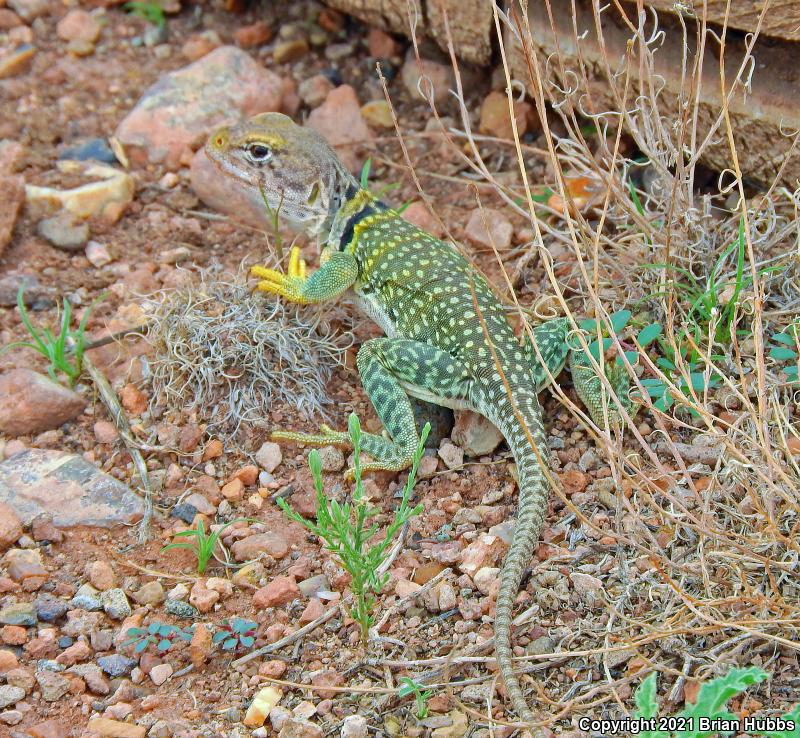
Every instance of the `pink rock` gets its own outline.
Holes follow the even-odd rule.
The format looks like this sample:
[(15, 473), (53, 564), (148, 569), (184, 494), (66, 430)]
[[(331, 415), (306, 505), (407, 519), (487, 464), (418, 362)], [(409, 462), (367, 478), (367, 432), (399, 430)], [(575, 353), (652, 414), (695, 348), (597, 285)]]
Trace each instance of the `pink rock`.
[(450, 64), (443, 64), (426, 59), (422, 59), (422, 69), (415, 56), (413, 48), (409, 48), (400, 75), (402, 81), (408, 92), (414, 100), (427, 99), (432, 91), (435, 103), (441, 107), (450, 99), (449, 90), (454, 87), (454, 75)]
[(219, 600), (221, 596), (219, 592), (207, 588), (203, 580), (198, 580), (193, 586), (190, 594), (189, 601), (199, 612), (204, 613), (211, 611), (213, 607)]
[(12, 545), (19, 539), (23, 532), (21, 521), (14, 510), (8, 505), (0, 501), (0, 553)]
[(289, 551), (289, 543), (279, 532), (271, 531), (250, 536), (234, 543), (232, 547), (232, 552), (236, 561), (246, 561), (257, 558), (261, 553), (266, 553), (276, 559), (283, 559)]
[(298, 90), (299, 96), (302, 102), (310, 108), (315, 108), (322, 104), (328, 95), (334, 88), (333, 83), (324, 75), (318, 74), (303, 80), (299, 85)]
[(207, 32), (191, 35), (186, 41), (181, 48), (181, 53), (192, 62), (196, 61), (210, 53), (220, 46), (221, 42), (215, 32)]
[(432, 214), (423, 201), (415, 201), (408, 206), (402, 213), (402, 217), (422, 230), (438, 238), (445, 234), (441, 224)]
[(12, 651), (5, 649), (0, 649), (0, 675), (4, 675), (9, 671), (18, 668), (19, 664), (17, 657)]
[(261, 588), (255, 592), (253, 599), (254, 606), (259, 609), (270, 607), (276, 607), (290, 602), (300, 596), (300, 592), (295, 581), (294, 577), (286, 576), (280, 576), (275, 578), (266, 586)]
[(161, 685), (173, 674), (173, 667), (167, 663), (163, 663), (152, 668), (149, 675), (152, 682), (157, 686)]
[[(328, 669), (317, 674), (311, 680), (312, 684), (317, 687), (336, 687), (341, 686), (344, 682), (344, 677), (342, 673), (332, 669)], [(339, 694), (334, 690), (318, 689), (314, 693), (322, 699), (335, 697)]]
[(37, 433), (55, 428), (77, 417), (85, 407), (86, 403), (83, 397), (46, 377), (31, 370), (18, 368), (10, 371), (0, 376), (0, 431), (14, 436)]
[(244, 494), (244, 485), (240, 478), (235, 478), (223, 486), (221, 492), (226, 499), (232, 501), (238, 501), (242, 499)]
[(243, 48), (250, 48), (264, 44), (272, 38), (273, 32), (270, 26), (263, 21), (258, 21), (254, 23), (237, 29), (233, 35), (237, 45)]
[(471, 577), (481, 568), (495, 565), (506, 550), (506, 545), (498, 536), (483, 534), (474, 541), (462, 551), (459, 569), (464, 573)]
[(67, 648), (58, 655), (56, 659), (57, 662), (67, 667), (70, 667), (80, 662), (85, 661), (92, 657), (93, 652), (89, 645), (83, 641), (78, 641)]
[(492, 453), (504, 439), (501, 433), (491, 422), (481, 415), (472, 411), (464, 410), (456, 410), (454, 413), (455, 421), (451, 436), (453, 441), (469, 456), (483, 456)]
[(400, 45), (394, 38), (384, 31), (374, 27), (369, 30), (367, 37), (367, 42), (370, 56), (378, 58), (390, 58), (398, 55), (400, 51)]
[(3, 559), (8, 571), (9, 576), (16, 582), (23, 582), (27, 579), (32, 577), (36, 578), (48, 576), (48, 572), (43, 566), (39, 549), (10, 549), (5, 555)]
[(36, 724), (25, 730), (32, 738), (66, 738), (71, 734), (71, 729), (65, 720), (54, 718)]
[(136, 166), (163, 162), (170, 168), (178, 168), (184, 149), (197, 147), (215, 126), (257, 113), (281, 110), (282, 84), (278, 76), (257, 63), (249, 54), (233, 46), (223, 46), (180, 70), (167, 74), (147, 90), (134, 109), (118, 126), (114, 136), (126, 147), (126, 152)]
[(307, 125), (323, 135), (336, 150), (345, 166), (352, 171), (358, 171), (364, 159), (364, 146), (372, 143), (373, 136), (362, 116), (359, 102), (355, 91), (350, 85), (341, 85), (330, 92), (324, 103), (310, 113)]
[(503, 213), (490, 208), (482, 208), (473, 211), (465, 229), (465, 237), (476, 245), (490, 249), (494, 248), (500, 251), (507, 249), (510, 245), (513, 232), (513, 226)]
[(102, 592), (113, 588), (117, 586), (117, 582), (115, 573), (112, 567), (108, 562), (100, 560), (97, 560), (87, 563), (84, 569), (84, 573), (91, 585)]
[(116, 427), (111, 421), (100, 420), (95, 423), (93, 428), (96, 439), (98, 443), (107, 444), (115, 443), (120, 436)]
[(6, 247), (10, 243), (15, 225), (25, 199), (24, 179), (18, 176), (0, 176), (0, 256)]
[(233, 216), (237, 222), (257, 228), (264, 229), (270, 224), (265, 209), (252, 201), (249, 197), (243, 197), (241, 190), (234, 180), (228, 177), (222, 177), (206, 155), (204, 149), (199, 149), (193, 158), (190, 169), (190, 180), (192, 189), (195, 193), (206, 205), (215, 210)]
[(18, 15), (12, 10), (5, 8), (0, 8), (0, 30), (8, 30), (22, 25), (22, 21)]
[(311, 598), (308, 604), (299, 618), (299, 623), (302, 625), (312, 622), (324, 614), (324, 608), (320, 600), (316, 598)]
[(80, 10), (75, 9), (67, 13), (59, 22), (56, 28), (57, 34), (61, 39), (69, 41), (77, 40), (90, 43), (94, 43), (100, 35), (101, 27), (97, 21), (90, 13)]

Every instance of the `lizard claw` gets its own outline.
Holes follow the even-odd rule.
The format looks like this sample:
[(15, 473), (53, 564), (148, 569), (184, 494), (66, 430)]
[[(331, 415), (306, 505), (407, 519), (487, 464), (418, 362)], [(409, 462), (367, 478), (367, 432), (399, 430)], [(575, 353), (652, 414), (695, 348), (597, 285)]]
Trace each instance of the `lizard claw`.
[(303, 295), (303, 290), (306, 280), (306, 265), (300, 254), (299, 247), (293, 247), (290, 256), (289, 266), (287, 275), (276, 270), (260, 266), (253, 266), (250, 270), (251, 275), (259, 278), (256, 288), (257, 290), (281, 296), (291, 302), (303, 304), (310, 303)]

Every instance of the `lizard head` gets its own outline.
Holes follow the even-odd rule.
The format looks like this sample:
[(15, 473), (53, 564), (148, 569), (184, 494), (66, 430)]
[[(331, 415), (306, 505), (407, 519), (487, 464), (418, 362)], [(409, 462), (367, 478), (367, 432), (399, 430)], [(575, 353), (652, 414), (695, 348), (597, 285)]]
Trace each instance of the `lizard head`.
[(211, 135), (206, 145), (206, 154), (222, 173), (238, 182), (244, 192), (260, 207), (268, 207), (281, 221), (315, 236), (325, 236), (346, 195), (348, 188), (359, 185), (341, 163), (330, 145), (314, 130), (297, 125), (288, 116), (277, 113), (264, 113), (233, 126), (220, 128)]

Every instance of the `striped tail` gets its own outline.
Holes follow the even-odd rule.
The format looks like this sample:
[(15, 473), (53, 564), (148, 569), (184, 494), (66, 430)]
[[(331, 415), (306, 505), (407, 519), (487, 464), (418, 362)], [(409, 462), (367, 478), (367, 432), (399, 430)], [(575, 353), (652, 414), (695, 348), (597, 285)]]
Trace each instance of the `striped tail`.
[(500, 577), (500, 588), (496, 604), (495, 627), (495, 651), (498, 664), (514, 708), (519, 718), (528, 723), (534, 722), (535, 718), (524, 697), (522, 689), (512, 667), (511, 626), (513, 608), (525, 568), (528, 566), (539, 537), (547, 509), (549, 486), (533, 445), (545, 463), (548, 453), (540, 406), (536, 395), (527, 390), (514, 394), (514, 401), (506, 400), (500, 408), (494, 407), (486, 414), (505, 436), (518, 468), (519, 486), (518, 512), (511, 544), (504, 561)]

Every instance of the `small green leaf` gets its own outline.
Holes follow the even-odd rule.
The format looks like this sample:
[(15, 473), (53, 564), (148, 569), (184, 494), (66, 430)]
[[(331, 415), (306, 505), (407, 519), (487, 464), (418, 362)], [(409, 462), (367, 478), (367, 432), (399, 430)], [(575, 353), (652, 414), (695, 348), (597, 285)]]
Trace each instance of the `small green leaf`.
[(619, 334), (625, 327), (629, 321), (632, 315), (630, 310), (621, 310), (614, 313), (610, 316), (610, 322), (614, 333)]
[(255, 637), (245, 635), (241, 637), (240, 642), (242, 647), (249, 648), (253, 646), (255, 642)]
[(795, 341), (793, 337), (787, 333), (783, 332), (784, 333), (777, 333), (772, 336), (772, 340), (785, 345), (791, 346), (795, 346)]
[(663, 331), (661, 324), (657, 323), (651, 323), (640, 331), (637, 337), (638, 343), (644, 348), (661, 335)]
[(228, 638), (223, 644), (223, 649), (230, 650), (234, 649), (237, 643), (237, 638)]
[(137, 643), (137, 644), (134, 649), (135, 653), (140, 653), (144, 651), (147, 647), (148, 645), (148, 641), (146, 640), (142, 640)]
[(634, 697), (638, 710), (636, 717), (643, 718), (651, 718), (657, 716), (658, 707), (656, 699), (657, 679), (657, 671), (649, 674), (636, 690)]
[(229, 637), (229, 633), (227, 631), (221, 630), (214, 633), (212, 639), (212, 643), (217, 644)]
[(780, 361), (792, 360), (797, 358), (797, 352), (791, 349), (780, 346), (773, 346), (769, 353), (770, 358)]
[(170, 640), (166, 639), (162, 639), (158, 644), (157, 649), (162, 652), (169, 650), (172, 644)]

